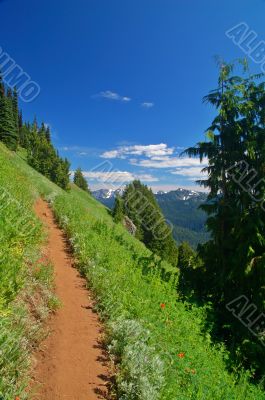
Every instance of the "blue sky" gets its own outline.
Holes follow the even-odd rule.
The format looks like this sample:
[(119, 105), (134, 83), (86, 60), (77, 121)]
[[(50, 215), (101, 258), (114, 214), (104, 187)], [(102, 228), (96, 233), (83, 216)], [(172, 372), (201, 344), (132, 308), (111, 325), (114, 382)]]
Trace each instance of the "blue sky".
[[(62, 155), (68, 157), (74, 169), (79, 166), (84, 170), (92, 187), (102, 187), (106, 176), (106, 168), (111, 169), (114, 182), (107, 179), (106, 185), (115, 186), (137, 177), (155, 189), (172, 189), (178, 187), (194, 187), (194, 179), (198, 176), (199, 166), (197, 161), (178, 157), (181, 150), (204, 138), (204, 132), (213, 117), (213, 110), (202, 103), (202, 97), (216, 85), (217, 71), (213, 56), (219, 55), (228, 61), (245, 55), (224, 32), (243, 21), (257, 33), (259, 40), (265, 40), (264, 16), (265, 0), (134, 0), (22, 0), (1, 0), (0, 5), (1, 23), (0, 27), (1, 47), (41, 86), (40, 94), (32, 103), (21, 103), (25, 120), (35, 117), (51, 126), (54, 142)], [(250, 61), (254, 71), (258, 71), (260, 66)]]

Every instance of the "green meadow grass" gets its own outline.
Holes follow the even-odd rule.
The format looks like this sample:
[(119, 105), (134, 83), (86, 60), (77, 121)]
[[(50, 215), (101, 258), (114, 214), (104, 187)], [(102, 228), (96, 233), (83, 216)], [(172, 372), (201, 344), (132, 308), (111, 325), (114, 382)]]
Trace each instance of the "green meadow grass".
[(14, 400), (17, 395), (22, 399), (26, 398), (25, 388), (28, 382), (28, 374), (30, 370), (30, 353), (41, 337), (42, 333), (41, 325), (49, 312), (49, 308), (53, 308), (55, 300), (51, 290), (53, 282), (51, 265), (44, 264), (39, 260), (41, 256), (40, 249), (44, 239), (41, 225), (36, 218), (32, 210), (34, 202), (38, 194), (30, 178), (25, 175), (22, 170), (26, 166), (16, 162), (20, 160), (0, 144), (0, 398), (6, 400)]
[[(23, 191), (18, 190), (17, 195), (30, 206), (39, 193), (50, 201), (59, 222), (68, 236), (74, 252), (79, 270), (85, 276), (97, 299), (97, 309), (106, 327), (106, 341), (111, 357), (118, 366), (115, 389), (119, 400), (184, 400), (188, 399), (209, 400), (258, 400), (265, 399), (265, 394), (262, 389), (250, 383), (250, 373), (241, 371), (229, 373), (226, 368), (227, 353), (224, 347), (213, 344), (209, 335), (204, 333), (204, 310), (184, 304), (180, 301), (176, 290), (178, 271), (156, 257), (141, 243), (127, 233), (121, 225), (114, 224), (108, 210), (89, 195), (73, 186), (68, 192), (64, 192), (26, 165), (22, 156), (12, 156), (0, 145), (0, 160), (13, 170), (18, 170), (26, 184)], [(31, 239), (33, 244), (36, 239), (34, 234)], [(8, 185), (7, 181), (2, 183), (0, 178), (1, 185)]]

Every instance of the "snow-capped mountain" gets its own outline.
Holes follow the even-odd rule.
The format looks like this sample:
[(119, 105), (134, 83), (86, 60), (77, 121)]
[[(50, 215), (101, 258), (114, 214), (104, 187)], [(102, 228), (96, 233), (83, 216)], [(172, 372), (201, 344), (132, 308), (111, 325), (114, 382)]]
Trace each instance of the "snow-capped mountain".
[[(205, 198), (205, 193), (192, 190), (182, 189), (184, 188), (179, 188), (175, 190), (167, 192), (168, 191), (158, 191), (154, 193), (156, 197), (161, 196), (168, 195), (166, 196), (174, 197), (179, 200), (183, 200), (185, 201), (191, 199), (189, 198), (201, 197)], [(99, 189), (92, 192), (93, 196), (97, 199), (99, 200), (110, 199), (115, 199), (116, 195), (118, 194), (122, 195), (123, 191), (124, 190), (120, 188), (118, 189)]]
[(93, 196), (97, 199), (99, 200), (104, 199), (110, 199), (115, 198), (117, 194), (118, 194), (122, 195), (123, 191), (123, 189), (100, 189), (98, 190), (92, 191)]
[[(163, 191), (159, 191), (154, 194), (160, 207), (166, 219), (172, 223), (174, 228), (173, 231), (173, 235), (177, 242), (187, 241), (194, 247), (199, 243), (204, 242), (208, 237), (206, 233), (205, 226), (206, 215), (198, 207), (205, 202), (207, 198), (207, 194), (202, 192), (181, 188), (169, 192)], [(121, 189), (101, 189), (92, 192), (93, 196), (106, 206), (111, 209), (113, 208), (115, 201), (115, 196), (118, 194), (122, 194), (123, 190)]]
[(186, 201), (192, 199), (196, 199), (205, 200), (207, 195), (206, 194), (206, 193), (201, 192), (182, 188), (178, 188), (178, 189), (171, 191), (167, 192), (163, 192), (159, 191), (160, 192), (155, 193), (155, 195), (158, 201), (162, 198), (165, 197), (170, 198), (173, 200), (179, 200)]
[[(166, 219), (172, 223), (173, 227), (173, 235), (177, 242), (188, 241), (194, 248), (199, 243), (204, 242), (208, 237), (205, 228), (206, 215), (198, 207), (205, 202), (207, 198), (207, 194), (202, 192), (198, 192), (194, 190), (190, 190), (182, 188), (177, 189), (166, 192), (160, 190), (154, 194), (157, 201)], [(92, 193), (94, 197), (110, 209), (114, 207), (115, 197), (118, 194), (122, 195), (123, 189), (100, 189), (93, 192)]]
[(160, 194), (160, 195), (168, 193), (167, 191), (158, 191), (153, 193), (156, 194), (154, 195)]

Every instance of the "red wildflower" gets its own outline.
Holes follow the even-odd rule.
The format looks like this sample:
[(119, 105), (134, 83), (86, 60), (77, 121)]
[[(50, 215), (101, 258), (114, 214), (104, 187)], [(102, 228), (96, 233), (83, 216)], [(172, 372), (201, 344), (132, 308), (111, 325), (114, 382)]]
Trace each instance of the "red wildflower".
[(180, 358), (184, 358), (185, 357), (185, 353), (184, 352), (180, 352), (177, 356)]
[(166, 303), (161, 303), (160, 305), (161, 309), (164, 309), (166, 305), (164, 304)]
[(15, 400), (20, 400), (20, 398), (21, 397), (17, 396), (16, 395)]

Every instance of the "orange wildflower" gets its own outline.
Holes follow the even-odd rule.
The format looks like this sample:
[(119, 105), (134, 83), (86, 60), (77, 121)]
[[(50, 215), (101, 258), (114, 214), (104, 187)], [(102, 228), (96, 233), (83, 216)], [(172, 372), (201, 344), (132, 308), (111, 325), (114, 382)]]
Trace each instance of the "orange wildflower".
[(180, 354), (179, 352), (177, 356), (180, 358), (184, 358), (185, 357), (185, 353), (184, 352), (180, 352)]

